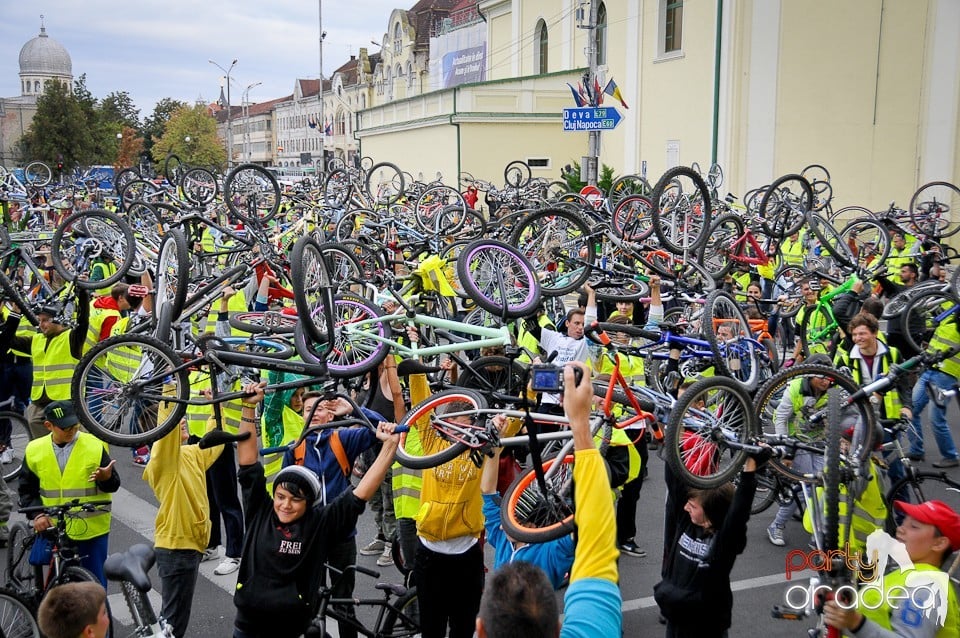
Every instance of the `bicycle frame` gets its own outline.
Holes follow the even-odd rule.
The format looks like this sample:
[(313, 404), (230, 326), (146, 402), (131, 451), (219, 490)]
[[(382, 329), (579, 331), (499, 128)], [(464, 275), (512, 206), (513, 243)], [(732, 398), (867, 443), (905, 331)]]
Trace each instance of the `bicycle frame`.
[[(366, 341), (374, 340), (391, 346), (393, 353), (405, 357), (431, 356), (468, 350), (509, 345), (513, 341), (507, 326), (495, 328), (476, 326), (460, 322), (437, 318), (413, 312), (398, 312), (396, 313), (344, 324), (339, 326), (348, 340), (354, 335)], [(464, 334), (480, 337), (480, 339), (461, 343), (452, 343), (420, 348), (414, 343), (408, 346), (366, 330), (370, 327), (379, 324), (390, 324), (395, 322), (404, 322), (408, 325), (423, 325)]]
[[(776, 254), (776, 250), (771, 251), (762, 247), (749, 227), (744, 230), (743, 234), (739, 237), (728, 247), (723, 250), (727, 253), (728, 259), (737, 263), (758, 266), (765, 266), (770, 264)], [(758, 256), (752, 257), (745, 254), (747, 248)]]

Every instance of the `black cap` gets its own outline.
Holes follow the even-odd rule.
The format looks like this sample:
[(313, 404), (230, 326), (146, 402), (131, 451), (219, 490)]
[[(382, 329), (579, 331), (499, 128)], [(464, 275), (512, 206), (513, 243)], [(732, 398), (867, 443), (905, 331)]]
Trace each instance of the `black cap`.
[(60, 429), (68, 429), (78, 424), (79, 420), (75, 412), (72, 402), (67, 400), (53, 401), (45, 407), (45, 419)]

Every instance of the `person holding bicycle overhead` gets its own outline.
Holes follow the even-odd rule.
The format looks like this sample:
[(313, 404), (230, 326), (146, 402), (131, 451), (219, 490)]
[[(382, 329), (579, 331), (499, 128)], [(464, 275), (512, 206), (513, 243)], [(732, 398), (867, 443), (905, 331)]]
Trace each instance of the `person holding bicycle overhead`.
[(237, 613), (233, 634), (235, 638), (293, 638), (304, 633), (316, 612), (323, 566), (329, 550), (351, 534), (366, 503), (376, 492), (392, 462), (399, 440), (392, 424), (380, 423), (375, 437), (384, 443), (380, 453), (356, 488), (345, 492), (326, 506), (317, 507), (322, 488), (319, 478), (311, 470), (299, 465), (286, 466), (275, 478), (273, 498), (267, 493), (264, 470), (258, 459), (256, 408), (263, 401), (266, 382), (246, 384), (241, 424), (237, 452), (240, 468), (238, 474), (246, 515), (246, 534), (234, 597)]
[[(111, 459), (105, 444), (91, 434), (79, 431), (79, 421), (71, 401), (54, 401), (46, 406), (44, 426), (51, 434), (30, 442), (27, 447), (19, 478), (19, 499), (21, 508), (41, 506), (46, 507), (60, 505), (76, 500), (81, 502), (111, 500), (111, 495), (120, 488), (120, 477), (113, 465), (117, 462)], [(83, 519), (83, 525), (67, 530), (69, 538), (76, 543), (81, 565), (95, 575), (106, 588), (106, 581), (103, 565), (107, 555), (111, 516), (110, 511), (95, 511)], [(33, 520), (34, 529), (39, 533), (54, 525), (49, 517), (40, 512)]]
[[(568, 589), (564, 597), (564, 619), (561, 627), (553, 588), (544, 572), (530, 563), (512, 562), (494, 572), (484, 592), (476, 622), (476, 635), (480, 638), (502, 638), (516, 636), (558, 636), (562, 638), (619, 638), (622, 634), (622, 599), (618, 584), (619, 572), (617, 564), (619, 553), (615, 545), (616, 534), (613, 508), (606, 467), (590, 433), (589, 422), (593, 393), (587, 370), (578, 361), (565, 365), (563, 404), (573, 435), (575, 455), (574, 474), (576, 510), (575, 515), (578, 538)], [(581, 367), (583, 378), (577, 385), (574, 367)]]

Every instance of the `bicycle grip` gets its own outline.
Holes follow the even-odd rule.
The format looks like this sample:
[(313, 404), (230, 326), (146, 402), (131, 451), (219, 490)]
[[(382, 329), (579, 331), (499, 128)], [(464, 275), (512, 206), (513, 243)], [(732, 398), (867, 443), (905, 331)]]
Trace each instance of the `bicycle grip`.
[(590, 326), (585, 329), (586, 336), (599, 343), (604, 346), (608, 346), (612, 343), (609, 337), (600, 327), (599, 322), (593, 322)]

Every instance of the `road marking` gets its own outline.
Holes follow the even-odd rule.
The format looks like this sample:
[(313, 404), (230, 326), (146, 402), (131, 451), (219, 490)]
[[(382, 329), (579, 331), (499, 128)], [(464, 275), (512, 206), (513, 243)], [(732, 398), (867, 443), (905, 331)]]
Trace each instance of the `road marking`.
[[(787, 584), (785, 574), (780, 573), (764, 576), (760, 576), (731, 582), (731, 590), (735, 592), (740, 591), (759, 588), (777, 584)], [(622, 602), (622, 612), (634, 611), (657, 606), (653, 596), (649, 596)], [(792, 579), (801, 580), (808, 579), (816, 574), (811, 570), (805, 570), (792, 575)]]
[[(153, 543), (154, 539), (155, 523), (158, 508), (130, 491), (121, 487), (113, 496), (112, 516), (122, 523)], [(219, 562), (217, 560), (201, 563), (199, 573), (207, 580), (232, 595), (236, 585), (237, 571), (230, 575), (220, 576), (213, 573)], [(121, 598), (120, 604), (122, 608), (126, 608), (126, 604)], [(159, 605), (154, 608), (159, 610)]]
[[(110, 609), (110, 613), (115, 623), (125, 626), (133, 626), (134, 622), (133, 618), (122, 592), (108, 595)], [(158, 614), (162, 606), (160, 593), (156, 590), (152, 588), (147, 595), (154, 612)]]

